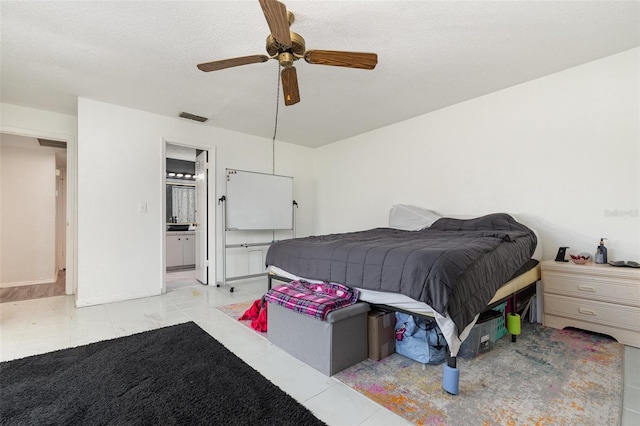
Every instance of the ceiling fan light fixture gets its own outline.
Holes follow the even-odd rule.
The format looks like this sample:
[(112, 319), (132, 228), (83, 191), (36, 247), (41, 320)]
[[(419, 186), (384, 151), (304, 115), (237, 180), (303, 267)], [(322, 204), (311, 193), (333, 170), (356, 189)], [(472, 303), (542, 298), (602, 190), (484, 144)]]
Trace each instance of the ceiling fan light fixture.
[(280, 65), (284, 68), (287, 68), (292, 66), (295, 60), (295, 59), (294, 55), (288, 52), (283, 52), (279, 54), (279, 61)]

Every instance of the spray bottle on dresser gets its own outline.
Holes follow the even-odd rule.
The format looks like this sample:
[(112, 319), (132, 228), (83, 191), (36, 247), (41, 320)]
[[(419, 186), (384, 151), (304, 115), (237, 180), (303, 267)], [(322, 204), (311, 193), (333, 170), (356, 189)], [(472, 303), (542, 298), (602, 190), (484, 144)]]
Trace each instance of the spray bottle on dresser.
[(597, 248), (595, 259), (596, 263), (599, 264), (604, 264), (608, 263), (607, 254), (607, 249), (604, 244), (604, 240), (607, 238), (601, 238), (599, 246)]

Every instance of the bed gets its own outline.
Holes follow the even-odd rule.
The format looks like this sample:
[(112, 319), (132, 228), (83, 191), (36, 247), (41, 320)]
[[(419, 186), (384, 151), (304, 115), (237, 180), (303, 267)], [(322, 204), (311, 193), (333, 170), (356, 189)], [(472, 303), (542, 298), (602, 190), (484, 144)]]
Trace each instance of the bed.
[(471, 219), (439, 218), (429, 226), (416, 230), (381, 228), (356, 232), (298, 238), (274, 243), (267, 252), (266, 263), (270, 278), (282, 280), (303, 279), (311, 282), (320, 281), (334, 282), (357, 288), (362, 301), (400, 311), (435, 317), (449, 346), (449, 367), (455, 368), (455, 358), (462, 343), (468, 335), (481, 312), (524, 289), (533, 286), (540, 276), (538, 264), (540, 253), (536, 233), (506, 213), (497, 213)]

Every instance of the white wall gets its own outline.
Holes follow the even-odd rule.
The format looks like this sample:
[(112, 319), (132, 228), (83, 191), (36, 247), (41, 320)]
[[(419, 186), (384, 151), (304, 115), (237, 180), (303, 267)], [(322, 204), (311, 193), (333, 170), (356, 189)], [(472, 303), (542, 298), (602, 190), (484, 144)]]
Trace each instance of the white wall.
[(55, 151), (35, 146), (27, 145), (22, 137), (4, 134), (0, 138), (0, 236), (0, 287), (56, 282), (56, 198)]
[(509, 212), (541, 232), (545, 258), (554, 258), (558, 246), (570, 246), (572, 250), (594, 252), (600, 237), (608, 237), (609, 259), (640, 260), (640, 209), (639, 48), (628, 51), (462, 103), (400, 123), (316, 149), (315, 177), (317, 185), (317, 232), (322, 233), (349, 231), (387, 225), (390, 205), (399, 203), (412, 204), (448, 214), (483, 214), (501, 211)]
[[(209, 203), (209, 207), (220, 211), (216, 201), (224, 192), (224, 169), (232, 168), (262, 172), (272, 172), (272, 150), (271, 141), (200, 124), (80, 98), (78, 102), (78, 287), (77, 304), (81, 306), (160, 294), (162, 287), (163, 242), (165, 217), (162, 204), (165, 142), (205, 147), (215, 147), (216, 195)], [(276, 173), (295, 176), (294, 195), (306, 206), (312, 206), (313, 200), (311, 150), (283, 143), (276, 143)], [(302, 214), (298, 223), (302, 234), (311, 234), (314, 221), (305, 216), (314, 210), (310, 208)], [(138, 203), (147, 203), (147, 213), (138, 213)], [(219, 241), (221, 227), (218, 214), (216, 227)], [(218, 246), (217, 255), (219, 264), (221, 250)]]
[(77, 118), (72, 116), (4, 103), (0, 105), (0, 112), (2, 119), (2, 127), (3, 131), (30, 135), (34, 133), (43, 137), (47, 135), (52, 138), (56, 138), (56, 136), (62, 140), (66, 140), (70, 136), (75, 136), (77, 133)]

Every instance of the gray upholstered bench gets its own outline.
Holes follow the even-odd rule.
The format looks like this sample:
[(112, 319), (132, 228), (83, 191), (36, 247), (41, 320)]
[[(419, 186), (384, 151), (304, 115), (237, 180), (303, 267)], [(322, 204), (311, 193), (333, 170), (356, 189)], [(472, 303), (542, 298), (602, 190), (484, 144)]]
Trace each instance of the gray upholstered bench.
[(340, 371), (366, 359), (368, 355), (367, 332), (367, 313), (369, 309), (369, 304), (363, 302), (359, 302), (330, 312), (324, 322), (320, 320), (273, 303), (269, 303), (267, 312), (268, 328), (268, 340), (295, 357), (328, 376), (332, 375)]

